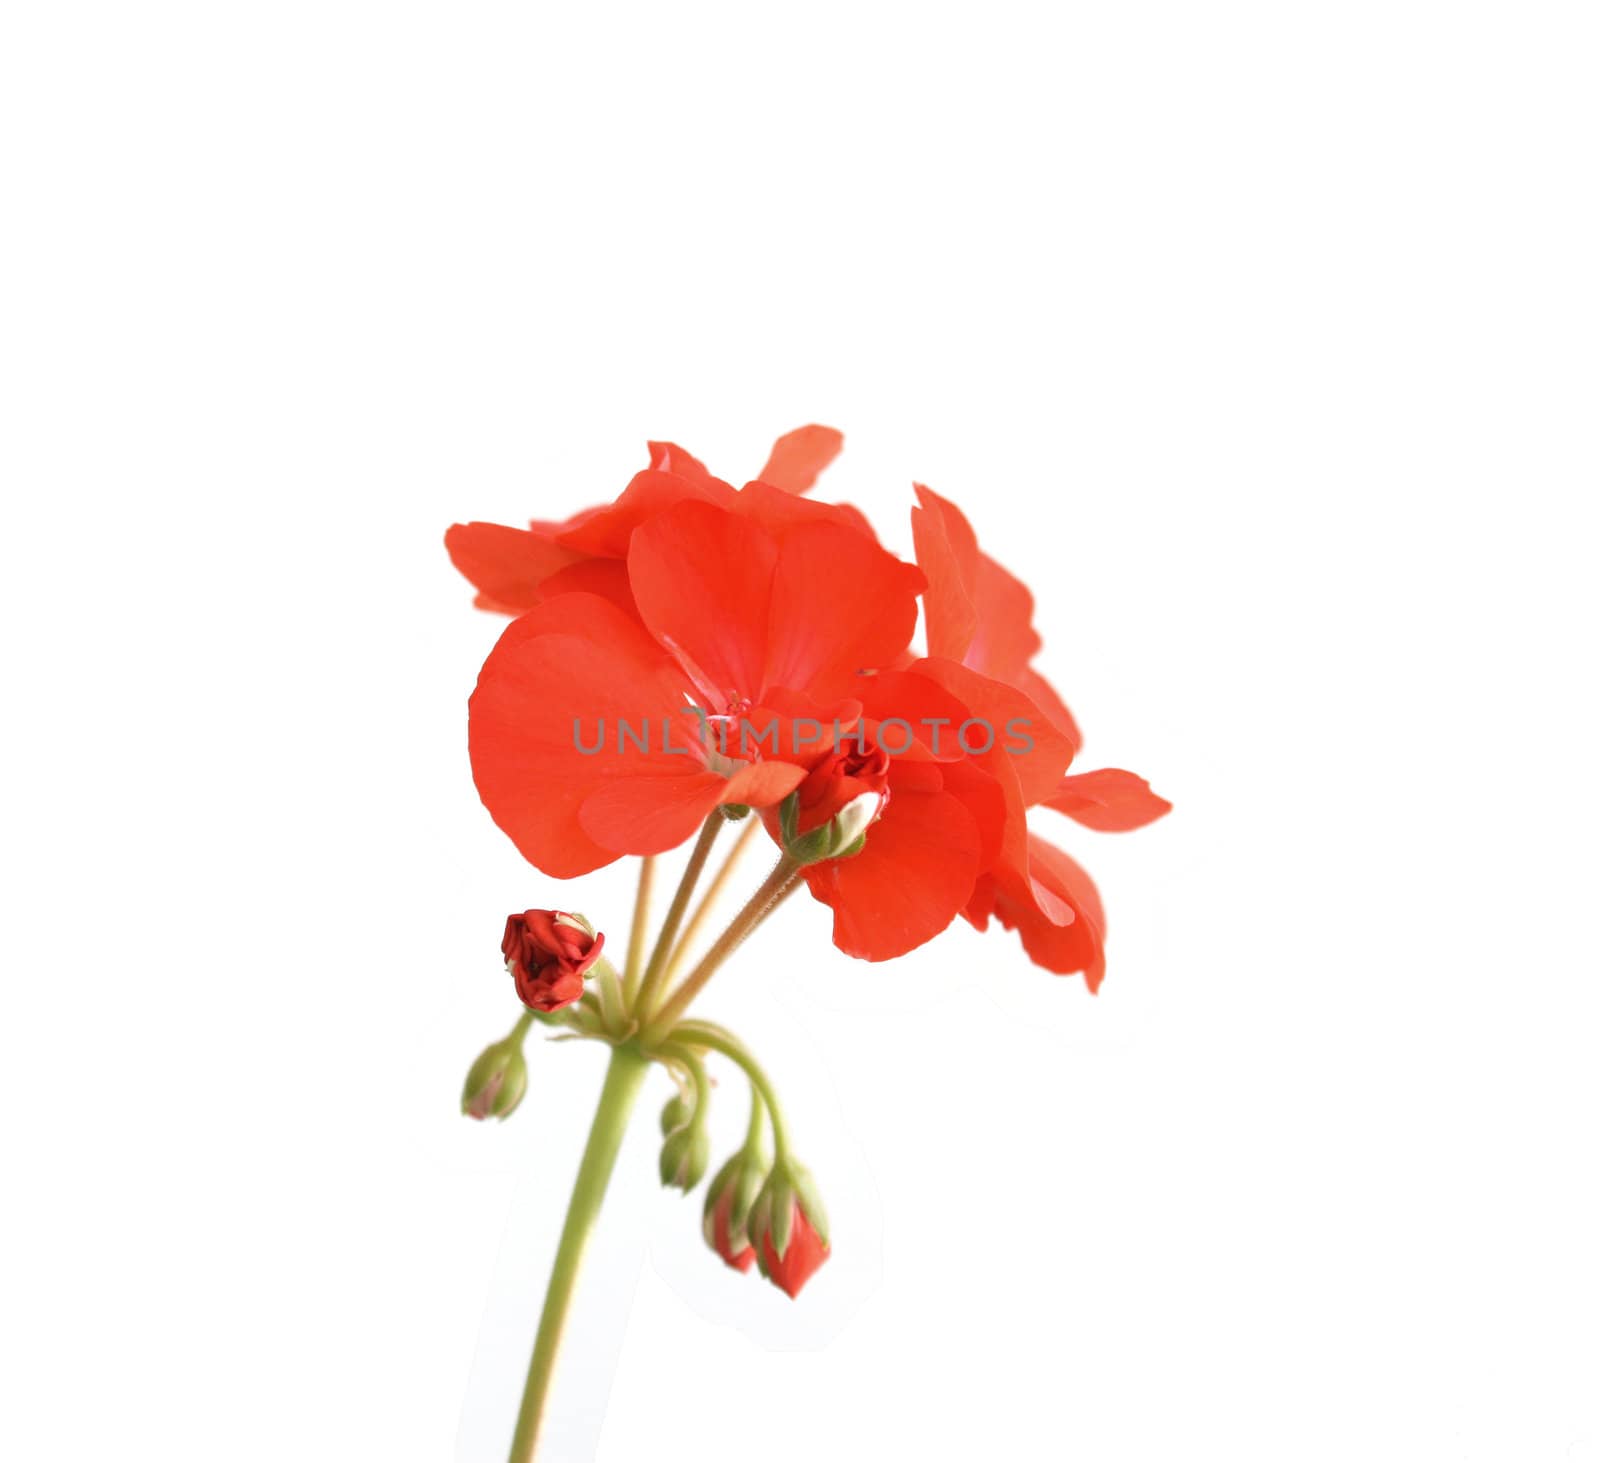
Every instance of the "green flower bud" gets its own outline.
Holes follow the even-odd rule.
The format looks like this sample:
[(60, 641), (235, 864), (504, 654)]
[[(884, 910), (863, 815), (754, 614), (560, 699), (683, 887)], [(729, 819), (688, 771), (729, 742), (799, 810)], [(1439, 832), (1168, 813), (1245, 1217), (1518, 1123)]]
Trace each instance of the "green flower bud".
[(660, 1174), (663, 1185), (678, 1188), (687, 1193), (700, 1182), (709, 1166), (711, 1146), (707, 1125), (702, 1122), (694, 1122), (669, 1133), (662, 1147), (660, 1157)]
[(829, 819), (803, 834), (797, 832), (799, 804), (797, 794), (791, 794), (780, 809), (780, 826), (785, 850), (796, 863), (806, 865), (839, 858), (853, 857), (864, 848), (868, 829), (882, 811), (885, 799), (881, 793), (865, 792), (850, 800)]
[(469, 1068), (462, 1090), (461, 1109), (464, 1114), (477, 1120), (493, 1117), (504, 1120), (518, 1106), (526, 1090), (528, 1073), (520, 1042), (507, 1038), (486, 1048)]
[(675, 1131), (688, 1125), (692, 1119), (694, 1112), (693, 1102), (683, 1093), (679, 1091), (664, 1106), (660, 1115), (660, 1128), (663, 1135), (669, 1135)]

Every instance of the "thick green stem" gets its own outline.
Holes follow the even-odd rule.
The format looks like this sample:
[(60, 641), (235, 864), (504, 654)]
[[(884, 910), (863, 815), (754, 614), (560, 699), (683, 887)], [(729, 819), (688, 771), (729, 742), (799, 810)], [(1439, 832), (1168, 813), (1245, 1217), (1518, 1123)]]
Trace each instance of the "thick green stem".
[(647, 1019), (694, 890), (717, 836), (726, 820), (714, 809), (703, 825), (669, 909), (631, 1008), (635, 1016), (642, 1022)]
[(599, 1213), (630, 1114), (650, 1063), (633, 1044), (614, 1048), (574, 1187), (549, 1281), (508, 1463), (530, 1463), (536, 1446), (557, 1353), (583, 1254)]

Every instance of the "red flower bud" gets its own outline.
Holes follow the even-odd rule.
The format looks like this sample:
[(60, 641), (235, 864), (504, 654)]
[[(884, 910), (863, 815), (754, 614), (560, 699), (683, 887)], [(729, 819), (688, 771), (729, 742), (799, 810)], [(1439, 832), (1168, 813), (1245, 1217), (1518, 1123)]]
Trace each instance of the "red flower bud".
[(730, 1185), (717, 1196), (708, 1218), (707, 1229), (712, 1248), (730, 1267), (746, 1273), (755, 1262), (755, 1251), (747, 1241), (737, 1246), (732, 1234), (731, 1221), (735, 1198), (734, 1190)]
[(794, 1299), (829, 1256), (827, 1221), (810, 1175), (797, 1164), (780, 1160), (755, 1202), (748, 1220), (748, 1230), (762, 1273)]
[(508, 916), (502, 949), (508, 971), (513, 977), (518, 998), (528, 1007), (547, 1013), (577, 1001), (583, 995), (585, 974), (601, 954), (605, 935), (596, 933), (579, 917), (553, 910), (531, 910)]
[(746, 1273), (755, 1262), (756, 1254), (746, 1231), (747, 1216), (766, 1175), (766, 1163), (761, 1156), (742, 1150), (728, 1161), (709, 1185), (703, 1211), (703, 1233), (707, 1243), (730, 1267)]
[(827, 822), (852, 802), (870, 793), (886, 801), (890, 757), (865, 729), (859, 728), (847, 734), (813, 766), (798, 789), (798, 813), (795, 830), (803, 835)]
[(761, 1256), (764, 1274), (792, 1298), (796, 1298), (802, 1288), (829, 1256), (829, 1247), (812, 1226), (803, 1209), (795, 1204), (788, 1247), (781, 1256), (777, 1253), (770, 1229), (761, 1235)]

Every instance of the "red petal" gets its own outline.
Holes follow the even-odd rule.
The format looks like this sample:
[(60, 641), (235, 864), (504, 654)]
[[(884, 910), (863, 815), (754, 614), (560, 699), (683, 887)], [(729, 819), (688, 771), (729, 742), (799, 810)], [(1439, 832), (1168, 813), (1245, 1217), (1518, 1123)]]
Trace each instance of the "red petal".
[(666, 442), (651, 441), (647, 445), (649, 453), (649, 467), (676, 474), (682, 477), (705, 482), (720, 481), (713, 478), (702, 462), (677, 444)]
[(799, 785), (806, 775), (805, 767), (782, 761), (762, 761), (750, 765), (738, 771), (727, 781), (720, 802), (742, 804), (752, 807), (763, 808), (780, 802)]
[[(1067, 855), (1044, 840), (1034, 836), (1029, 839), (1033, 899), (1019, 900), (1003, 895), (996, 900), (993, 911), (1007, 928), (1018, 930), (1027, 953), (1036, 964), (1057, 974), (1083, 972), (1090, 992), (1097, 992), (1104, 975), (1105, 918), (1098, 893), (1086, 872)], [(1065, 926), (1055, 923), (1041, 907), (1057, 901), (1070, 907), (1075, 917)]]
[(552, 533), (520, 529), (489, 523), (454, 524), (446, 533), (445, 544), (453, 565), (480, 591), (481, 598), (492, 606), (512, 613), (526, 610), (539, 602), (539, 586), (546, 578), (573, 563), (579, 556), (554, 542)]
[(702, 467), (698, 478), (650, 468), (637, 473), (614, 503), (594, 513), (560, 535), (563, 546), (592, 555), (616, 558), (626, 558), (634, 530), (655, 516), (683, 502), (701, 502), (728, 505), (733, 502), (733, 489), (727, 484), (705, 475)]
[(671, 649), (705, 694), (707, 709), (717, 713), (734, 696), (757, 697), (764, 684), (767, 627), (777, 553), (770, 538), (753, 522), (703, 503), (685, 502), (655, 516), (636, 532), (628, 557), (629, 576), (643, 621), (662, 644)]
[(691, 837), (724, 797), (729, 782), (717, 773), (701, 770), (678, 776), (664, 775), (634, 776), (615, 779), (590, 792), (582, 804), (580, 816), (581, 827), (603, 847), (625, 847), (629, 853), (658, 854), (677, 847)]
[(1082, 735), (1071, 713), (1046, 679), (1030, 668), (1010, 678), (1014, 685), (1034, 702), (1052, 723), (1071, 743), (1075, 753), (1082, 745)]
[(961, 661), (977, 629), (977, 611), (972, 592), (978, 554), (976, 540), (968, 522), (955, 506), (920, 484), (914, 486), (921, 505), (911, 513), (916, 559), (929, 581), (924, 597), (929, 655)]
[(1043, 643), (1032, 625), (1033, 597), (1025, 585), (996, 561), (981, 553), (970, 525), (954, 504), (918, 484), (916, 491), (922, 506), (912, 511), (916, 558), (930, 580), (925, 599), (929, 656), (950, 659), (1020, 689), (1077, 748), (1083, 740), (1071, 715), (1056, 693), (1029, 665)]
[(1106, 832), (1126, 831), (1145, 826), (1171, 811), (1172, 804), (1152, 792), (1147, 781), (1128, 771), (1108, 768), (1062, 778), (1056, 795), (1044, 800), (1044, 805), (1066, 814), (1087, 827)]
[(853, 530), (832, 522), (798, 525), (783, 537), (773, 578), (764, 686), (799, 690), (823, 699), (858, 695), (861, 672), (875, 669), (895, 659), (907, 645), (916, 623), (916, 598), (924, 578), (914, 566), (904, 564)]
[[(886, 750), (899, 757), (956, 761), (964, 756), (958, 742), (958, 728), (971, 717), (968, 707), (934, 678), (911, 671), (886, 671), (859, 680), (859, 693), (863, 709), (874, 733), (885, 739)], [(901, 750), (907, 734), (896, 722), (909, 725), (916, 740), (912, 747)]]
[[(600, 866), (630, 849), (626, 841), (604, 847), (584, 830), (578, 810), (594, 791), (617, 777), (695, 770), (691, 759), (658, 753), (617, 755), (615, 741), (618, 720), (638, 726), (650, 720), (659, 731), (661, 717), (684, 702), (686, 687), (681, 672), (641, 628), (607, 601), (585, 594), (562, 594), (509, 625), (485, 663), (469, 706), (469, 743), (475, 782), (488, 811), (530, 862), (555, 877), (571, 877)], [(588, 756), (578, 747), (575, 721), (586, 745), (593, 745), (597, 726), (606, 728), (606, 746)]]
[(836, 430), (825, 426), (809, 425), (794, 430), (777, 439), (765, 465), (757, 478), (787, 493), (803, 494), (813, 486), (817, 477), (834, 459), (842, 448), (843, 436)]
[(776, 538), (798, 524), (814, 522), (831, 522), (863, 534), (872, 542), (878, 541), (862, 512), (849, 505), (821, 503), (784, 492), (762, 481), (748, 482), (737, 494), (736, 509), (757, 522)]
[(976, 631), (963, 659), (969, 666), (1006, 680), (1024, 671), (1043, 643), (1032, 625), (1033, 595), (1021, 581), (988, 556), (979, 553), (973, 583), (973, 601), (977, 615)]
[[(936, 681), (969, 708), (974, 725), (967, 729), (965, 745), (983, 763), (997, 755), (1006, 757), (1015, 771), (1025, 807), (1035, 805), (1056, 793), (1063, 772), (1071, 761), (1076, 747), (1027, 696), (1012, 686), (945, 659), (928, 658), (915, 663), (913, 671)], [(993, 742), (981, 752), (977, 751), (991, 732)]]
[(562, 593), (584, 593), (596, 595), (609, 601), (631, 619), (638, 621), (639, 617), (628, 577), (626, 564), (623, 560), (595, 558), (583, 560), (557, 572), (546, 579), (538, 587), (541, 602)]
[(828, 1258), (830, 1251), (810, 1222), (804, 1210), (797, 1205), (792, 1217), (789, 1243), (780, 1259), (771, 1240), (770, 1231), (762, 1235), (761, 1242), (765, 1274), (792, 1299), (797, 1298), (802, 1288)]
[(1003, 857), (1010, 830), (1015, 827), (1021, 830), (1014, 837), (1019, 846), (1026, 837), (1026, 827), (1019, 796), (1009, 797), (1000, 781), (970, 759), (940, 767), (945, 790), (960, 800), (972, 816), (980, 836), (980, 867), (987, 868)]
[(915, 793), (894, 790), (882, 817), (869, 828), (864, 849), (853, 858), (832, 860), (806, 868), (805, 875), (813, 895), (834, 909), (833, 942), (848, 955), (872, 961), (886, 960), (907, 953), (944, 930), (971, 895), (979, 862), (980, 835), (973, 818), (961, 801), (947, 792)]

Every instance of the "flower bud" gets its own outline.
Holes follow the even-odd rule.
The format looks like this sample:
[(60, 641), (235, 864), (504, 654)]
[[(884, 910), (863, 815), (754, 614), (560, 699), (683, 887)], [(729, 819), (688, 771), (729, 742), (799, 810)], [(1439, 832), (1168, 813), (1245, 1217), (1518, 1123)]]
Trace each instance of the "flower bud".
[(660, 1127), (663, 1135), (669, 1135), (673, 1132), (688, 1125), (693, 1117), (694, 1104), (684, 1093), (678, 1092), (663, 1106), (660, 1116)]
[(755, 1263), (756, 1255), (747, 1233), (747, 1218), (767, 1172), (764, 1160), (742, 1150), (725, 1164), (709, 1185), (703, 1212), (702, 1228), (707, 1244), (731, 1267), (745, 1273)]
[(493, 1117), (503, 1120), (516, 1108), (525, 1093), (528, 1077), (525, 1059), (519, 1042), (507, 1038), (486, 1048), (470, 1067), (463, 1086), (461, 1106), (463, 1114), (478, 1120)]
[(660, 1153), (660, 1174), (663, 1185), (681, 1189), (686, 1193), (693, 1189), (704, 1176), (710, 1162), (710, 1135), (705, 1122), (691, 1122), (688, 1126), (678, 1128), (667, 1135)]
[(798, 832), (798, 820), (790, 811), (797, 794), (792, 794), (779, 812), (784, 849), (797, 864), (806, 865), (838, 858), (854, 857), (865, 845), (867, 829), (880, 815), (887, 801), (886, 793), (869, 791), (857, 794), (827, 820), (804, 833)]
[(794, 1299), (800, 1291), (830, 1255), (826, 1215), (809, 1172), (790, 1159), (776, 1165), (757, 1198), (747, 1219), (747, 1231), (762, 1273)]
[(551, 910), (530, 910), (508, 916), (502, 948), (508, 972), (513, 976), (517, 994), (523, 1004), (537, 1011), (552, 1012), (576, 1001), (583, 995), (585, 974), (600, 956), (604, 941), (582, 917)]

